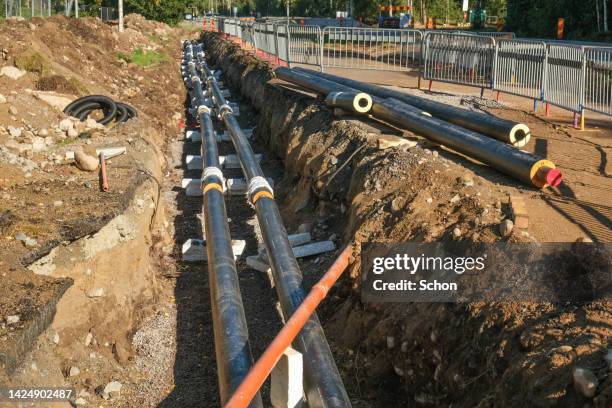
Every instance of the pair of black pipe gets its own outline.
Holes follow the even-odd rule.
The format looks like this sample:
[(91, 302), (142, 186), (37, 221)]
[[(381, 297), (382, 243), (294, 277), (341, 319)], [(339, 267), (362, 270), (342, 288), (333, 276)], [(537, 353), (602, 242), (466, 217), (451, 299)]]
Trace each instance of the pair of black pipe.
[[(302, 284), (302, 275), (290, 244), (276, 203), (269, 191), (262, 186), (261, 190), (254, 190), (249, 199), (255, 210), (269, 258), (276, 289), (283, 314), (287, 320), (304, 300), (306, 293)], [(317, 315), (314, 313), (306, 323), (292, 345), (303, 355), (304, 367), (305, 391), (309, 407), (346, 408), (352, 406), (345, 389)], [(229, 132), (243, 171), (250, 184), (255, 178), (262, 179), (264, 175), (251, 147), (221, 92), (216, 80), (204, 60), (200, 57), (200, 66), (207, 79), (208, 87), (218, 111)]]
[(385, 88), (325, 73), (318, 72), (297, 67), (295, 69), (308, 75), (326, 79), (342, 85), (358, 89), (373, 96), (384, 98), (393, 98), (413, 106), (429, 113), (433, 116), (442, 120), (485, 135), (517, 147), (524, 147), (529, 141), (531, 136), (529, 128), (524, 124), (469, 110), (415, 96)]
[[(517, 179), (541, 188), (547, 185), (558, 186), (562, 180), (561, 174), (552, 162), (476, 132), (445, 121), (432, 116), (421, 109), (394, 98), (383, 99), (374, 95), (370, 114), (376, 118), (412, 131), (437, 143), (473, 158)], [(351, 81), (360, 88), (354, 88), (302, 71), (298, 71), (280, 67), (275, 72), (277, 77), (323, 94), (328, 95), (338, 91), (352, 93), (357, 93), (362, 91), (360, 82)]]
[[(191, 75), (185, 78), (190, 87), (191, 99), (200, 124), (201, 144), (201, 154), (205, 171), (202, 182), (203, 196), (203, 213), (205, 228), (208, 270), (216, 356), (221, 403), (225, 404), (246, 376), (253, 363), (245, 314), (239, 287), (238, 275), (232, 248), (223, 191), (224, 182), (221, 171), (215, 135), (209, 108), (205, 106), (203, 87), (193, 59), (193, 44), (187, 43), (184, 51), (186, 64), (185, 71)], [(264, 407), (259, 392), (249, 406), (255, 408)]]
[(108, 97), (103, 95), (90, 95), (77, 99), (64, 108), (64, 113), (70, 116), (75, 117), (82, 121), (86, 120), (91, 113), (97, 110), (102, 110), (104, 114), (103, 118), (96, 122), (105, 125), (113, 121), (120, 123), (126, 122), (130, 119), (138, 116), (137, 111), (130, 105), (115, 101)]

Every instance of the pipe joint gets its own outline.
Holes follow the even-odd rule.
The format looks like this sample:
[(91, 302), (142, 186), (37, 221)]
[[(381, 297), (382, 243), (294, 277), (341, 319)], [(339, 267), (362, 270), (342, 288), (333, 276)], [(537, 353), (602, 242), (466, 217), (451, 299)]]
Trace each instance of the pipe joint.
[(198, 115), (207, 114), (211, 115), (211, 108), (205, 105), (199, 105), (197, 109), (197, 111)]
[(219, 110), (219, 117), (223, 118), (224, 114), (233, 114), (234, 112), (232, 108), (227, 104), (224, 104), (220, 106), (218, 110)]
[(258, 176), (254, 176), (249, 182), (248, 191), (247, 195), (249, 200), (249, 203), (254, 206), (259, 198), (263, 197), (274, 198), (274, 193), (272, 188), (268, 182), (264, 177)]
[(210, 183), (222, 184), (223, 190), (225, 190), (225, 180), (222, 171), (218, 167), (210, 166), (205, 168), (204, 167), (202, 178), (202, 185), (204, 186)]

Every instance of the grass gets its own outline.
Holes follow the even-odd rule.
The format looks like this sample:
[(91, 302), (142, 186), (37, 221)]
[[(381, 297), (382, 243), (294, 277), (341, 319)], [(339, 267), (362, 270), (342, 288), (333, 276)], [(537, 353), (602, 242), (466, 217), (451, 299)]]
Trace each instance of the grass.
[(147, 51), (137, 48), (131, 54), (127, 55), (123, 53), (118, 53), (117, 58), (124, 61), (128, 63), (133, 63), (142, 68), (153, 66), (165, 61), (168, 59), (166, 55), (160, 52), (152, 51)]
[(51, 67), (46, 57), (38, 52), (34, 51), (35, 52), (27, 52), (20, 55), (16, 57), (15, 62), (16, 67), (23, 70), (41, 75), (45, 75), (51, 71)]

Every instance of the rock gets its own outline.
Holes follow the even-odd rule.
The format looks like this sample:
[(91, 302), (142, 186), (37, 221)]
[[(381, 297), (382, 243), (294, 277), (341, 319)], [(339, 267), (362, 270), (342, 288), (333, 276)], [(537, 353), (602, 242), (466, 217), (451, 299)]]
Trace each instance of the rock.
[(54, 207), (61, 207), (63, 204), (64, 203), (60, 200), (57, 200), (53, 202)]
[(509, 219), (506, 219), (501, 222), (499, 226), (499, 231), (502, 237), (507, 237), (511, 235), (514, 227), (514, 225), (513, 221)]
[(88, 332), (86, 336), (84, 344), (86, 345), (84, 346), (88, 346), (92, 343), (93, 339), (93, 334), (90, 332)]
[(74, 128), (69, 128), (67, 132), (67, 136), (70, 138), (75, 138), (79, 136), (79, 132)]
[(398, 213), (403, 209), (404, 201), (402, 197), (397, 197), (391, 201), (391, 209), (393, 213)]
[(0, 70), (0, 76), (5, 76), (11, 79), (16, 80), (20, 78), (26, 74), (26, 71), (23, 71), (13, 66), (6, 66), (1, 69)]
[(333, 156), (332, 156), (330, 160), (330, 163), (335, 166), (338, 162), (338, 161), (337, 157)]
[(606, 356), (604, 358), (605, 361), (609, 371), (612, 371), (612, 349), (608, 349), (607, 352)]
[(32, 142), (32, 148), (33, 152), (40, 152), (46, 149), (47, 144), (46, 143), (44, 138), (40, 137), (34, 137), (34, 138)]
[(19, 232), (15, 234), (14, 238), (17, 240), (24, 242), (28, 239), (27, 238), (26, 234), (22, 232)]
[(59, 111), (63, 111), (66, 106), (70, 104), (72, 100), (66, 97), (62, 96), (49, 92), (35, 92), (34, 95), (36, 97)]
[(453, 236), (456, 238), (460, 237), (462, 234), (461, 230), (457, 227), (455, 228), (454, 228), (453, 232)]
[(450, 202), (451, 203), (455, 203), (459, 201), (460, 200), (460, 196), (458, 194), (454, 196), (449, 200)]
[(79, 406), (83, 406), (87, 405), (87, 400), (82, 397), (80, 397), (76, 399), (75, 398), (74, 405)]
[(89, 290), (86, 295), (88, 296), (86, 297), (92, 298), (103, 297), (105, 294), (104, 288), (100, 288), (102, 287), (98, 288), (94, 288)]
[(416, 141), (409, 140), (401, 137), (389, 135), (382, 135), (378, 137), (377, 142), (377, 146), (379, 150), (383, 150), (394, 147), (401, 146), (405, 150), (413, 147), (417, 145)]
[(573, 379), (575, 390), (585, 397), (592, 398), (595, 394), (598, 384), (598, 380), (594, 373), (591, 370), (583, 368), (575, 367), (573, 370)]
[(388, 350), (389, 349), (393, 349), (395, 346), (395, 338), (392, 336), (387, 336), (386, 341)]
[(430, 197), (426, 199), (427, 204), (431, 204), (433, 201), (434, 200)]
[(80, 373), (80, 369), (78, 367), (74, 366), (73, 366), (71, 368), (70, 366), (69, 375), (71, 377), (78, 376)]
[(107, 384), (104, 388), (101, 394), (102, 398), (107, 399), (115, 397), (119, 395), (122, 387), (121, 383), (117, 381), (112, 381)]
[(39, 130), (38, 135), (42, 137), (47, 137), (49, 134), (48, 130), (45, 128), (43, 128)]
[(77, 149), (74, 153), (74, 157), (76, 164), (78, 168), (84, 171), (95, 171), (98, 167), (98, 162), (97, 158), (84, 153), (82, 149)]
[(313, 229), (313, 223), (302, 223), (298, 228), (298, 233), (304, 233), (311, 232)]
[(48, 146), (52, 145), (54, 142), (52, 137), (48, 136), (44, 138), (45, 144)]
[(74, 128), (74, 126), (72, 120), (68, 118), (64, 118), (66, 119), (61, 120), (59, 124), (59, 127), (61, 131), (67, 131), (72, 128)]
[(6, 323), (10, 325), (11, 324), (15, 324), (19, 322), (20, 321), (20, 317), (21, 316), (17, 315), (6, 316)]
[(0, 104), (4, 104), (8, 102), (7, 101), (6, 97), (3, 96), (5, 95), (0, 94)]
[(461, 184), (462, 183), (465, 187), (469, 187), (474, 186), (474, 182), (472, 178), (471, 177), (467, 175), (464, 175), (460, 177)]
[(60, 341), (60, 337), (58, 333), (56, 332), (53, 337), (53, 343), (57, 345), (58, 345)]
[(16, 116), (18, 113), (18, 111), (14, 106), (10, 106), (8, 110), (8, 112), (12, 115)]
[(20, 137), (22, 133), (22, 129), (17, 127), (9, 126), (8, 127), (9, 135), (12, 137), (16, 138)]

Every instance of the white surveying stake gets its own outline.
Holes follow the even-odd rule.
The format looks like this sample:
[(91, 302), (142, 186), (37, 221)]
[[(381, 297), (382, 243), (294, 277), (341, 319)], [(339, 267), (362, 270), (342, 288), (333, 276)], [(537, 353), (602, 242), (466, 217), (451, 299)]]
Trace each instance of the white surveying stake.
[(119, 32), (123, 32), (124, 30), (123, 11), (123, 0), (118, 0), (118, 28)]

